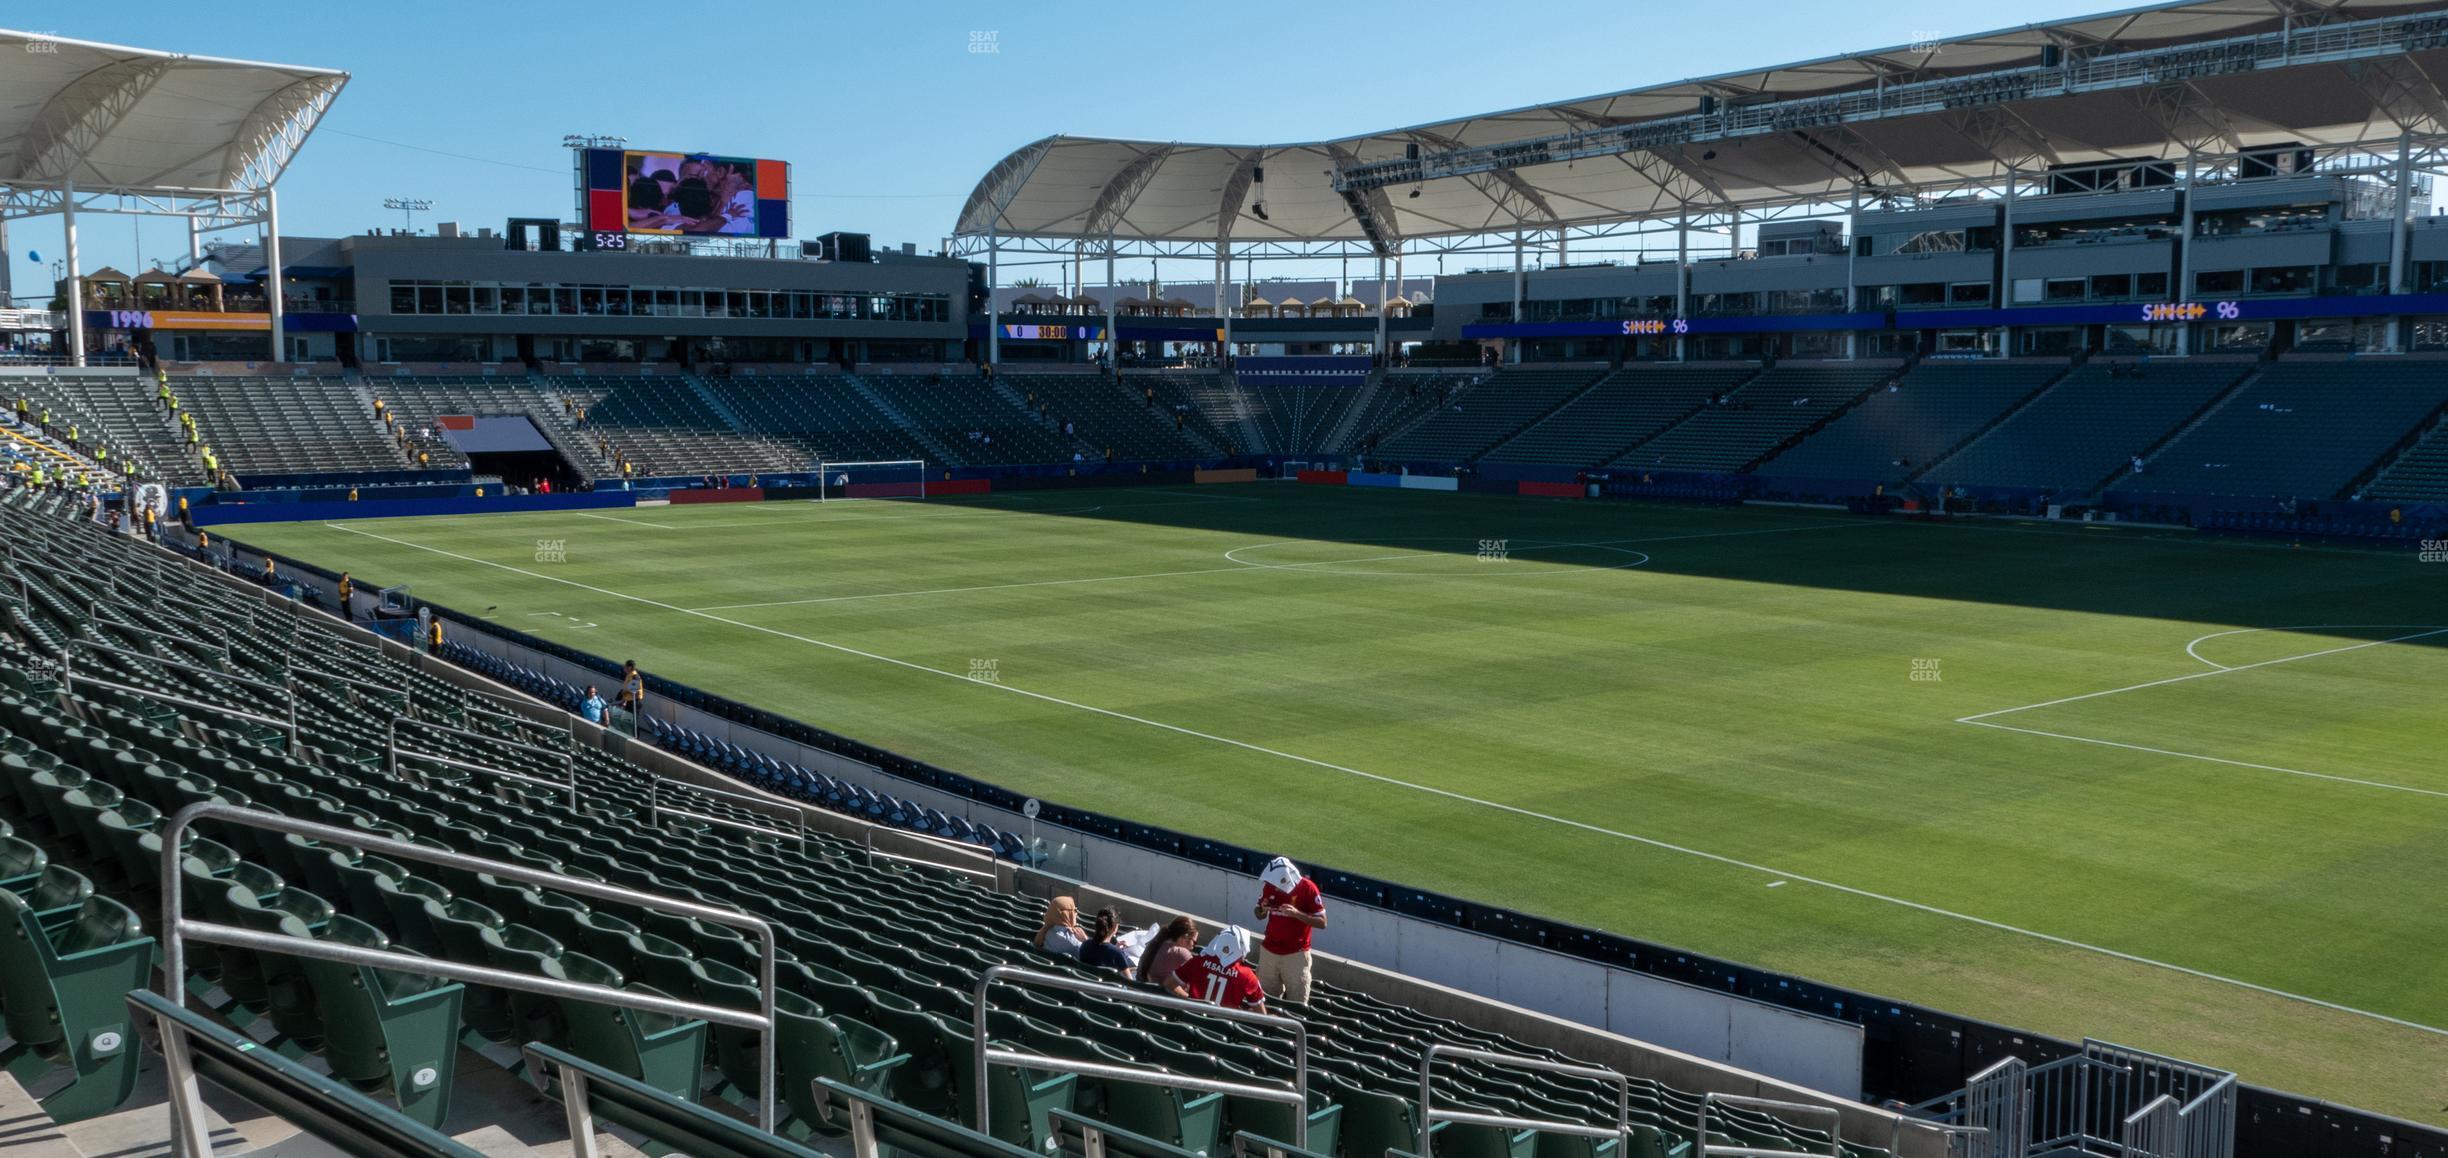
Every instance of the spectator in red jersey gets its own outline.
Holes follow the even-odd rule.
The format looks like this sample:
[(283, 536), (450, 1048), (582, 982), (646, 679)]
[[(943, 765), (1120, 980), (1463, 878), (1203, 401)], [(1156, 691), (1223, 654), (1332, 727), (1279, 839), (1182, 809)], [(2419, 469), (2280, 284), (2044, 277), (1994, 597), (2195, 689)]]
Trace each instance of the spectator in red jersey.
[(1265, 1012), (1265, 997), (1257, 975), (1245, 962), (1248, 951), (1248, 934), (1236, 927), (1227, 927), (1216, 934), (1202, 951), (1181, 965), (1176, 973), (1176, 983), (1184, 989), (1190, 999), (1230, 1008)]
[(1277, 856), (1261, 871), (1262, 893), (1253, 915), (1265, 922), (1258, 976), (1267, 993), (1304, 1006), (1309, 1000), (1312, 984), (1312, 932), (1328, 926), (1320, 889), (1287, 858)]

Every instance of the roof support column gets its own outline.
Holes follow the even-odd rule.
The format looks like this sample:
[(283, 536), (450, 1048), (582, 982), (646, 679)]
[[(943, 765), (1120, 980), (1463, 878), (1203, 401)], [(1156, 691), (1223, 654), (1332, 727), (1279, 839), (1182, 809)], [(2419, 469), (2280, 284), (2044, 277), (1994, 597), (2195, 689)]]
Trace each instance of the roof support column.
[[(1858, 312), (1858, 296), (1855, 272), (1855, 257), (1859, 250), (1858, 219), (1861, 198), (1858, 184), (1852, 193), (1846, 219), (1844, 242), (1846, 249), (1846, 281), (1844, 293), (1845, 308), (1848, 313)], [(1848, 360), (1856, 359), (1860, 356), (1858, 328), (1848, 328), (1845, 338), (1845, 355)]]
[(8, 246), (6, 218), (0, 218), (0, 308), (7, 308), (13, 305), (13, 275)]
[[(2184, 199), (2180, 228), (2182, 235), (2178, 266), (2178, 282), (2171, 295), (2171, 300), (2177, 302), (2190, 301), (2194, 293), (2193, 252), (2195, 240), (2195, 219), (2194, 196), (2198, 165), (2198, 153), (2188, 148), (2186, 160)], [(2175, 353), (2183, 355), (2191, 353), (2191, 323), (2179, 321), (2177, 325)]]
[(269, 314), (269, 331), (271, 346), (271, 363), (278, 364), (286, 361), (285, 332), (285, 285), (276, 194), (268, 185), (264, 190), (265, 204), (264, 230), (267, 286), (266, 295)]
[[(1688, 319), (1689, 255), (1689, 217), (1686, 211), (1678, 215), (1676, 225), (1675, 295), (1674, 300), (1675, 320), (1680, 321)], [(1688, 360), (1687, 335), (1678, 332), (1674, 340), (1676, 361)]]
[[(2401, 131), (2395, 174), (2395, 195), (2393, 203), (2390, 268), (2387, 292), (2397, 294), (2406, 292), (2408, 283), (2408, 261), (2411, 221), (2411, 174), (2412, 150), (2410, 130)], [(2390, 352), (2400, 352), (2403, 347), (2400, 332), (2404, 324), (2403, 319), (2392, 319), (2387, 323), (2385, 348)]]
[(1114, 236), (1107, 234), (1106, 247), (1105, 336), (1109, 369), (1118, 381), (1121, 369), (1118, 321), (1118, 286), (1116, 266), (1116, 248)]
[(1232, 312), (1227, 299), (1230, 254), (1228, 241), (1218, 241), (1217, 246), (1217, 270), (1215, 299), (1219, 331), (1218, 369), (1229, 370), (1231, 364)]
[(1556, 233), (1556, 264), (1559, 268), (1568, 264), (1568, 235), (1566, 227), (1559, 226)]
[[(2019, 171), (2010, 165), (2006, 174), (2006, 184), (2002, 207), (2002, 225), (1999, 242), (1997, 305), (2010, 309), (2015, 305), (2012, 266), (2015, 231), (2015, 216), (2019, 187)], [(2012, 329), (2010, 325), (2002, 341), (2011, 341)], [(2012, 349), (2008, 348), (2003, 352), (2011, 357)]]
[[(1514, 239), (1514, 268), (1512, 320), (1517, 327), (1524, 322), (1523, 311), (1525, 300), (1524, 246), (1525, 240), (1523, 232), (1517, 229)], [(1517, 338), (1509, 343), (1509, 360), (1517, 364), (1521, 361), (1522, 341)]]
[(68, 314), (67, 319), (71, 364), (82, 368), (86, 363), (87, 356), (84, 318), (84, 302), (75, 207), (75, 188), (73, 179), (65, 179), (62, 184), (63, 196), (62, 203)]
[(1386, 261), (1381, 252), (1376, 258), (1377, 286), (1377, 300), (1376, 353), (1379, 366), (1389, 367), (1393, 365), (1388, 346), (1388, 328)]
[(999, 247), (997, 233), (991, 224), (987, 233), (987, 250), (988, 330), (984, 350), (985, 364), (992, 365), (999, 363), (999, 335), (1000, 331), (999, 308), (996, 292), (998, 281), (998, 259)]

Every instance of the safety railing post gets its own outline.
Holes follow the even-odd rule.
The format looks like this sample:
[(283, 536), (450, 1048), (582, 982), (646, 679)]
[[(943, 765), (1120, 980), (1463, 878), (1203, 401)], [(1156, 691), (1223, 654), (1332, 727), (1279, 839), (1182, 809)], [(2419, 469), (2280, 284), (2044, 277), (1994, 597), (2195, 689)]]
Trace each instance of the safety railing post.
[[(1623, 1139), (1629, 1132), (1629, 1077), (1609, 1069), (1442, 1043), (1431, 1043), (1422, 1050), (1419, 1074), (1419, 1112), (1416, 1117), (1418, 1154), (1431, 1154), (1431, 1130), (1436, 1122), (1449, 1121), (1520, 1130), (1534, 1130), (1582, 1137)], [(1433, 1066), (1439, 1057), (1465, 1058), (1518, 1068), (1589, 1078), (1615, 1085), (1618, 1094), (1614, 1129), (1557, 1120), (1520, 1118), (1467, 1111), (1437, 1109), (1433, 1103)]]
[[(990, 1134), (990, 1082), (985, 1078), (989, 1064), (1007, 1065), (1290, 1104), (1294, 1107), (1294, 1145), (1307, 1145), (1308, 1091), (1308, 1031), (1304, 1023), (1288, 1017), (1229, 1008), (1198, 1001), (1124, 988), (1110, 983), (1036, 972), (1008, 964), (991, 966), (982, 972), (973, 992), (972, 1043), (976, 1091), (975, 1130)], [(1174, 1074), (1164, 1070), (1079, 1061), (991, 1048), (987, 1036), (987, 999), (990, 988), (998, 982), (1090, 993), (1125, 1002), (1290, 1030), (1293, 1036), (1294, 1080), (1290, 1089)]]
[[(778, 940), (771, 923), (757, 916), (696, 901), (657, 895), (511, 862), (484, 858), (218, 802), (191, 804), (171, 816), (161, 828), (162, 954), (163, 996), (177, 1006), (186, 1003), (185, 947), (188, 940), (281, 955), (319, 959), (648, 1011), (754, 1030), (759, 1033), (758, 1125), (770, 1133), (776, 1126), (778, 1017), (776, 1007)], [(186, 919), (179, 851), (190, 828), (207, 819), (346, 846), (394, 860), (489, 874), (501, 881), (531, 885), (581, 897), (653, 909), (753, 933), (761, 947), (759, 1007), (749, 1011), (424, 956)], [(190, 1124), (200, 1144), (205, 1117), (200, 1095), (190, 1080), (185, 1090), (172, 1089), (173, 1112)], [(181, 1158), (210, 1158), (207, 1148), (192, 1150)]]

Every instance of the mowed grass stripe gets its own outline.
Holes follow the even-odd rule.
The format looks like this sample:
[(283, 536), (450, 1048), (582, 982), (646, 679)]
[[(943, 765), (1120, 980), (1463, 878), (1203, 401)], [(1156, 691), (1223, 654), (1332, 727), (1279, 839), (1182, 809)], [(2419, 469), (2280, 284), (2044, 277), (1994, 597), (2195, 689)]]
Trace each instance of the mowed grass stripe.
[[(994, 658), (1013, 686), (1336, 764), (2104, 944), (2412, 1019), (2441, 1008), (2438, 977), (2402, 964), (2441, 947), (2441, 927), (2417, 892), (2357, 868), (2410, 855), (2416, 882), (2441, 858), (2413, 844), (2437, 828), (2428, 812), (2332, 798), (2366, 790), (2269, 776), (1962, 727), (1956, 717), (2197, 670), (2185, 642), (2238, 625), (2304, 622), (2307, 605), (2342, 601), (2340, 622), (2420, 621), (2424, 573), (2377, 555), (2229, 550), (2120, 534), (1988, 534), (1771, 512), (1723, 512), (1459, 497), (1237, 487), (1263, 502), (1132, 510), (1123, 492), (1093, 517), (1008, 512), (927, 526), (931, 514), (989, 514), (974, 505), (871, 507), (916, 516), (859, 527), (826, 511), (686, 535), (533, 515), (375, 524), (387, 535), (687, 607), (713, 591), (800, 596), (1220, 566), (1224, 549), (1306, 535), (1325, 559), (1356, 538), (1439, 535), (1455, 543), (1454, 577), (1377, 582), (1355, 576), (1219, 574), (750, 610), (723, 617), (965, 675), (970, 658)], [(605, 626), (565, 638), (595, 651), (628, 648), (663, 673), (1038, 794), (2053, 1032), (2102, 1034), (2238, 1065), (2257, 1079), (2413, 1115), (2437, 1111), (2418, 1083), (2359, 1051), (2306, 1051), (2341, 1031), (2320, 1015), (2167, 975), (2140, 981), (2062, 949), (2011, 948), (1973, 927), (1889, 907), (1871, 917), (1827, 892), (1763, 891), (1756, 876), (1462, 805), (1402, 806), (1367, 781), (893, 669), (581, 592), (316, 528), (260, 527), (247, 537), (470, 609), (571, 610)], [(1468, 554), (1479, 537), (1592, 542), (1716, 534), (1658, 548), (1645, 568), (1512, 582)], [(571, 565), (534, 566), (532, 540), (567, 532)], [(1871, 528), (1860, 534), (1721, 534), (1796, 525)], [(2433, 1045), (2405, 1043), (2394, 1064), (2439, 1067)], [(1908, 683), (1911, 659), (1942, 659), (1939, 684)], [(2264, 717), (2240, 720), (2237, 742), (2284, 732)], [(2369, 931), (2373, 958), (2327, 955)], [(2308, 892), (2321, 881), (2352, 883), (2348, 897)]]

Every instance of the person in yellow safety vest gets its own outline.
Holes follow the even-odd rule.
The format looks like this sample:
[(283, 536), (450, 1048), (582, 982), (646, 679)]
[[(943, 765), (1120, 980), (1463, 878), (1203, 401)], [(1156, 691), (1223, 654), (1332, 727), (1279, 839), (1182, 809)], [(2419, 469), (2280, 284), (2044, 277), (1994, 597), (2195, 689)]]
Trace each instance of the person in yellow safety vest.
[(108, 446), (104, 445), (97, 448), (96, 455), (96, 461), (102, 465), (107, 466), (109, 459), (110, 450)]
[(189, 516), (190, 512), (188, 499), (183, 495), (178, 498), (178, 507), (179, 515), (182, 521), (186, 520)]
[(188, 444), (191, 448), (199, 445), (200, 441), (199, 434), (192, 425), (187, 428), (187, 440)]
[(437, 618), (432, 621), (430, 631), (430, 642), (431, 648), (438, 651), (444, 642), (442, 621)]
[(46, 469), (38, 463), (33, 467), (32, 476), (33, 486), (37, 489), (43, 488), (46, 484)]
[(81, 429), (77, 424), (71, 424), (66, 440), (71, 449), (75, 449), (80, 439)]
[(29, 404), (26, 398), (20, 394), (15, 401), (15, 412), (21, 422), (29, 416)]
[(338, 594), (340, 605), (345, 614), (353, 592), (353, 581), (349, 572), (343, 570), (338, 581)]

